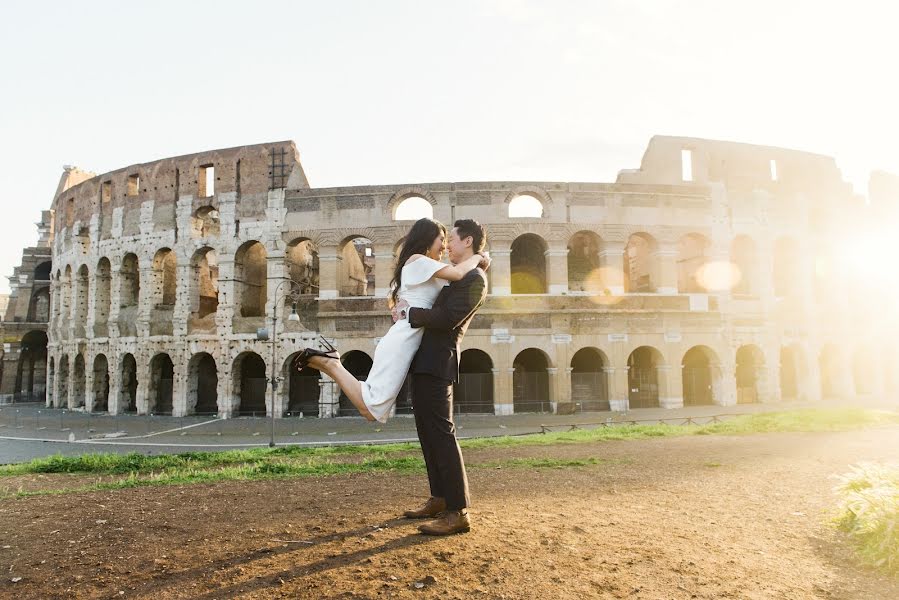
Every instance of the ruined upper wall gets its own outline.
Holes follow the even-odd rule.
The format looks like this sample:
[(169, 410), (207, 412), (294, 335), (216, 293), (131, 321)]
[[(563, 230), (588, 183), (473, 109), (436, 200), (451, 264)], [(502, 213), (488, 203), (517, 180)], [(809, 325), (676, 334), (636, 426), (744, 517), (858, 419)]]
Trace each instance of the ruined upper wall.
[[(99, 175), (92, 174), (73, 167), (67, 167), (53, 203), (56, 219), (56, 229), (60, 230), (80, 221), (82, 228), (87, 228), (93, 214), (108, 214), (120, 206), (126, 213), (140, 210), (141, 202), (152, 201), (157, 209), (175, 204), (180, 197), (191, 196), (195, 198), (216, 196), (223, 193), (236, 193), (238, 197), (264, 195), (272, 188), (304, 189), (309, 185), (300, 162), (298, 150), (291, 140), (202, 152), (134, 165)], [(205, 182), (200, 180), (206, 166), (214, 167), (214, 194), (204, 193)]]
[(654, 136), (647, 147), (638, 170), (622, 170), (616, 179), (620, 183), (635, 183), (676, 184), (684, 182), (682, 157), (684, 149), (692, 153), (692, 183), (721, 183), (731, 191), (767, 189), (775, 193), (798, 192), (809, 194), (843, 195), (852, 193), (851, 185), (843, 181), (842, 175), (833, 158), (817, 154), (774, 147), (688, 137)]

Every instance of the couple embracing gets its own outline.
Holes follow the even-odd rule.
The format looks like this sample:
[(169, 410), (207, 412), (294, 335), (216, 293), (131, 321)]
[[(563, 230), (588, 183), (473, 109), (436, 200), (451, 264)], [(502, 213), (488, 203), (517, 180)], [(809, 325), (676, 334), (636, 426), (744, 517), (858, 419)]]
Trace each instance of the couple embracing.
[[(487, 292), (486, 271), (492, 261), (484, 250), (486, 237), (483, 227), (471, 219), (457, 220), (449, 233), (441, 223), (425, 218), (414, 223), (406, 237), (396, 265), (389, 298), (394, 323), (376, 347), (371, 371), (365, 381), (360, 381), (342, 366), (337, 350), (322, 338), (323, 350), (307, 348), (300, 355), (299, 368), (313, 367), (334, 379), (359, 412), (369, 420), (386, 421), (407, 375), (411, 373), (413, 413), (429, 479), (430, 497), (421, 507), (404, 512), (407, 518), (435, 518), (419, 527), (422, 534), (449, 535), (470, 530), (468, 481), (453, 419), (453, 384), (458, 378), (461, 341), (473, 316), (483, 303)], [(451, 264), (441, 261), (445, 251)]]

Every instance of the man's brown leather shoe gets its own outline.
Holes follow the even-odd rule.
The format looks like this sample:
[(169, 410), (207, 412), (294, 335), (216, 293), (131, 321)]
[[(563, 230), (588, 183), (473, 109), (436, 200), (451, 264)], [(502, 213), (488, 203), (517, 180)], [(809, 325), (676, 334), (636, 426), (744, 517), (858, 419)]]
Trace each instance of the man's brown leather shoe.
[(450, 535), (470, 531), (470, 520), (467, 512), (457, 511), (445, 511), (441, 517), (435, 520), (419, 526), (419, 530), (423, 533), (429, 535)]
[(444, 498), (430, 497), (422, 506), (416, 509), (408, 510), (404, 512), (404, 516), (411, 519), (428, 518), (435, 517), (446, 510), (446, 502)]

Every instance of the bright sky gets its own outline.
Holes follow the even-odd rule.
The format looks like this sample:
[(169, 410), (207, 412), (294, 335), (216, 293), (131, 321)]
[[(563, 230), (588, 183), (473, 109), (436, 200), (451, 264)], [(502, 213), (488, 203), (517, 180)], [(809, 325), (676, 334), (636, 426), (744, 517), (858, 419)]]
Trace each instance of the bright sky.
[(295, 139), (312, 186), (486, 180), (613, 181), (619, 168), (636, 168), (652, 134), (705, 137), (796, 148), (835, 156), (845, 175), (863, 194), (870, 169), (899, 172), (899, 80), (895, 76), (899, 42), (895, 29), (899, 10), (890, 2), (674, 1), (509, 1), (206, 2), (18, 2), (5, 4), (0, 22), (0, 150), (4, 214), (0, 222), (0, 290), (19, 261), (22, 247), (34, 243), (40, 210), (48, 208), (64, 163), (100, 173), (136, 163), (202, 150), (286, 139)]

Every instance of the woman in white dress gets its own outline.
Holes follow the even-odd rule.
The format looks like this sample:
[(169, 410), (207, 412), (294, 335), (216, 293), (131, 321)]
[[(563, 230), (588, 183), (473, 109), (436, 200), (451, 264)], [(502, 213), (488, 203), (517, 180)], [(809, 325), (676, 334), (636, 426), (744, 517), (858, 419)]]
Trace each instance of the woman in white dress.
[[(309, 366), (325, 373), (337, 383), (352, 403), (367, 420), (386, 422), (421, 342), (424, 329), (411, 327), (407, 319), (397, 320), (377, 345), (372, 366), (366, 381), (360, 381), (343, 366), (339, 359), (339, 354), (325, 339), (320, 340), (325, 351), (306, 348), (297, 359), (301, 369)], [(395, 268), (388, 302), (391, 307), (402, 299), (412, 307), (431, 308), (441, 289), (451, 281), (457, 281), (480, 265), (487, 267), (490, 261), (486, 255), (478, 254), (455, 266), (440, 262), (445, 249), (446, 229), (441, 223), (424, 217), (414, 224), (407, 235)]]

